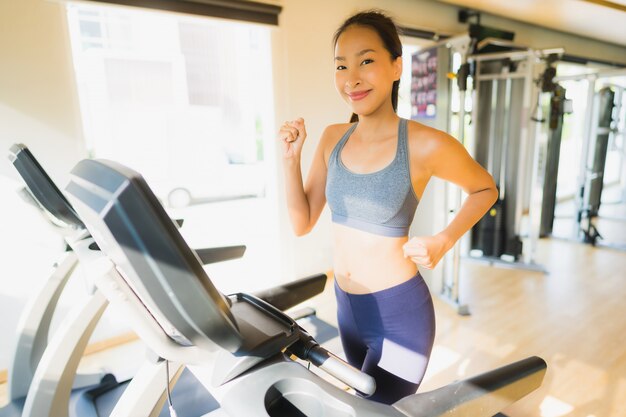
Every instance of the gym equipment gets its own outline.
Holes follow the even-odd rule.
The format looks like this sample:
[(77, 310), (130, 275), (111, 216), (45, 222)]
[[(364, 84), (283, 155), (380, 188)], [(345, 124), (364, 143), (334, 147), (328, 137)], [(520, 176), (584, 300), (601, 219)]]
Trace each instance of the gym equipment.
[[(17, 326), (16, 336), (9, 365), (7, 391), (9, 403), (0, 410), (0, 417), (21, 416), (28, 391), (31, 385), (34, 374), (48, 343), (50, 324), (60, 296), (78, 263), (77, 257), (73, 251), (67, 249), (60, 257), (44, 285), (26, 305)], [(70, 239), (85, 233), (85, 228), (69, 203), (27, 148), (23, 145), (13, 145), (9, 151), (9, 158), (26, 183), (31, 202), (37, 205), (48, 221), (65, 237)], [(98, 384), (104, 376), (103, 372), (94, 374), (77, 374), (72, 384), (75, 389)]]
[[(554, 68), (550, 66), (564, 50), (560, 49), (534, 50), (504, 41), (487, 38), (478, 43), (475, 54), (469, 58), (475, 63), (473, 121), (475, 144), (474, 157), (493, 175), (500, 193), (498, 201), (472, 230), (472, 250), (496, 265), (505, 263), (511, 266), (545, 272), (543, 267), (535, 263), (534, 258), (539, 232), (540, 215), (543, 193), (543, 144), (538, 135), (543, 120), (536, 118), (541, 88), (553, 88)], [(509, 47), (509, 52), (480, 53), (482, 49), (492, 44)], [(522, 219), (526, 212), (529, 220), (526, 230), (522, 230)]]
[(133, 380), (112, 413), (112, 417), (150, 415), (156, 403), (164, 398), (172, 382), (169, 364), (186, 364), (221, 406), (208, 416), (334, 416), (450, 416), (471, 415), (475, 417), (490, 416), (540, 386), (547, 364), (539, 357), (532, 357), (489, 373), (427, 393), (409, 396), (390, 406), (377, 403), (350, 394), (319, 377), (290, 357), (294, 356), (311, 363), (365, 395), (374, 391), (375, 383), (371, 377), (353, 368), (319, 345), (306, 331), (280, 310), (252, 295), (244, 293), (224, 295), (214, 285), (139, 173), (111, 161), (83, 160), (72, 171), (71, 180), (66, 189), (75, 208), (103, 252), (91, 251), (87, 242), (79, 242), (74, 248), (84, 261), (98, 289), (114, 307), (122, 311), (140, 338), (164, 361), (151, 367), (145, 366)]
[[(441, 40), (425, 50), (420, 50), (412, 56), (412, 68), (421, 67), (421, 71), (412, 73), (412, 105), (411, 118), (428, 126), (452, 133), (463, 145), (465, 138), (464, 120), (466, 120), (465, 105), (460, 105), (457, 113), (453, 111), (455, 103), (464, 103), (470, 66), (466, 59), (474, 42), (468, 33)], [(429, 272), (426, 278), (434, 282), (433, 291), (438, 293), (439, 297), (457, 311), (461, 315), (469, 315), (469, 307), (461, 302), (459, 295), (459, 272), (461, 257), (460, 240), (444, 257), (441, 262), (441, 267)], [(443, 196), (442, 204), (445, 214), (440, 225), (435, 226), (443, 228), (451, 222), (461, 206), (462, 195), (460, 190), (451, 186), (446, 181), (433, 186), (440, 188), (433, 192), (438, 196)], [(422, 85), (424, 80), (419, 78), (430, 78), (429, 84), (433, 94), (428, 100), (434, 112), (421, 111), (417, 102), (423, 102), (424, 94), (429, 95), (422, 89), (416, 91), (415, 86)], [(452, 74), (448, 71), (454, 64), (457, 53), (462, 58), (455, 76), (458, 87), (458, 100), (453, 100), (456, 92), (449, 79)], [(430, 64), (425, 69), (423, 64), (427, 58)], [(436, 92), (431, 88), (436, 84)], [(436, 284), (441, 283), (440, 287)]]
[[(473, 157), (493, 174), (500, 191), (499, 200), (477, 224), (469, 235), (460, 240), (441, 261), (441, 298), (453, 306), (459, 315), (470, 315), (469, 306), (461, 302), (459, 292), (459, 273), (462, 251), (469, 251), (470, 258), (484, 260), (489, 263), (543, 271), (542, 267), (533, 262), (533, 253), (538, 234), (531, 230), (527, 240), (526, 250), (522, 252), (522, 217), (527, 198), (531, 200), (531, 229), (539, 208), (527, 195), (527, 189), (541, 181), (536, 174), (540, 169), (535, 164), (538, 159), (535, 155), (538, 151), (530, 116), (537, 89), (533, 79), (543, 60), (549, 63), (542, 76), (542, 88), (553, 88), (554, 67), (550, 67), (560, 50), (535, 51), (512, 43), (513, 33), (496, 30), (472, 24), (468, 33), (443, 40), (435, 45), (438, 50), (438, 58), (444, 57), (438, 70), (438, 84), (449, 97), (437, 98), (437, 106), (447, 110), (436, 127), (449, 132), (468, 148)], [(460, 190), (445, 183), (444, 197), (445, 224), (449, 224), (455, 217), (463, 200)], [(454, 63), (456, 86), (439, 76), (449, 70), (448, 62)], [(467, 89), (471, 88), (473, 101), (471, 118), (466, 113)], [(465, 143), (466, 132), (473, 129), (469, 143)], [(524, 171), (533, 173), (531, 182), (525, 177)], [(463, 16), (461, 21), (466, 22), (469, 16)], [(524, 120), (524, 110), (529, 119)], [(471, 75), (472, 83), (467, 82)], [(532, 158), (525, 154), (533, 154)]]
[[(65, 321), (73, 324), (69, 327), (61, 327), (58, 333), (63, 335), (49, 339), (49, 327), (60, 296), (69, 278), (78, 265), (79, 259), (70, 247), (77, 242), (91, 239), (84, 225), (70, 204), (26, 146), (17, 143), (10, 148), (9, 158), (25, 182), (32, 202), (38, 205), (45, 217), (66, 240), (67, 248), (54, 271), (43, 287), (27, 305), (18, 325), (17, 336), (9, 369), (8, 394), (10, 402), (0, 410), (0, 417), (62, 415), (67, 413), (70, 402), (70, 393), (73, 388), (70, 415), (81, 416), (107, 416), (105, 410), (116, 404), (110, 400), (120, 396), (129, 381), (116, 382), (114, 375), (99, 373), (89, 375), (75, 374), (78, 363), (90, 336), (106, 307), (106, 300), (95, 294), (95, 287), (90, 285), (89, 295), (81, 306), (69, 313)], [(200, 249), (195, 252), (204, 264), (239, 258), (245, 250), (245, 246)], [(188, 387), (187, 392), (198, 388), (198, 382), (187, 370), (182, 376), (182, 384)], [(43, 378), (42, 369), (48, 369)], [(181, 225), (183, 221), (177, 220), (176, 224)], [(57, 355), (49, 354), (56, 349)]]
[(611, 132), (611, 126), (613, 122), (613, 115), (615, 95), (614, 91), (609, 87), (605, 87), (596, 93), (596, 97), (598, 104), (598, 110), (596, 134), (592, 141), (591, 146), (593, 150), (591, 154), (591, 163), (588, 167), (589, 171), (586, 178), (585, 187), (581, 190), (583, 199), (583, 204), (579, 209), (577, 217), (580, 228), (580, 232), (583, 242), (595, 245), (598, 238), (602, 238), (596, 227), (595, 222), (599, 214), (604, 181), (604, 173), (608, 148), (609, 136)]
[[(468, 58), (471, 50), (477, 39), (470, 35), (461, 35), (448, 40), (446, 44), (450, 54), (459, 54), (461, 58), (459, 67), (455, 75), (458, 91), (458, 131), (455, 136), (465, 147), (465, 136), (466, 116), (465, 101), (467, 89), (467, 80), (471, 70)], [(443, 260), (442, 283), (441, 295), (443, 300), (446, 301), (454, 307), (459, 315), (466, 316), (470, 315), (469, 306), (461, 302), (459, 293), (461, 250), (461, 239), (452, 248), (450, 255), (445, 256)], [(463, 197), (461, 191), (457, 186), (454, 190), (446, 181), (445, 190), (446, 225), (452, 221), (460, 209)], [(452, 106), (450, 106), (450, 113), (448, 120), (452, 120)]]
[[(598, 218), (602, 218), (600, 211), (605, 179), (604, 171), (609, 150), (618, 150), (620, 177), (619, 181), (620, 193), (617, 201), (623, 204), (626, 199), (626, 152), (624, 152), (624, 111), (623, 102), (626, 95), (623, 81), (615, 83), (617, 77), (623, 78), (626, 74), (626, 69), (620, 68), (599, 71), (577, 75), (555, 77), (555, 82), (574, 81), (583, 81), (587, 83), (587, 96), (581, 147), (580, 168), (578, 176), (578, 188), (575, 197), (576, 212), (571, 235), (564, 237), (595, 245), (606, 246), (624, 250), (626, 246), (622, 243), (612, 242), (603, 240), (597, 227)], [(617, 217), (610, 220), (619, 221), (625, 220)], [(560, 132), (556, 132), (560, 141)]]
[[(52, 273), (44, 285), (29, 301), (25, 307), (17, 326), (15, 342), (13, 346), (11, 360), (9, 364), (7, 392), (9, 403), (0, 409), (0, 417), (21, 416), (26, 396), (30, 387), (35, 371), (39, 363), (44, 350), (48, 343), (48, 336), (51, 319), (59, 297), (64, 287), (77, 264), (76, 255), (70, 251), (62, 255)], [(74, 380), (73, 387), (77, 388), (97, 384), (104, 375), (102, 374), (86, 375), (78, 374)]]
[(552, 234), (555, 213), (557, 190), (557, 183), (564, 113), (566, 112), (566, 91), (561, 85), (556, 85), (550, 97), (549, 108), (548, 141), (547, 146), (545, 181), (544, 183), (540, 230), (540, 237), (545, 237)]

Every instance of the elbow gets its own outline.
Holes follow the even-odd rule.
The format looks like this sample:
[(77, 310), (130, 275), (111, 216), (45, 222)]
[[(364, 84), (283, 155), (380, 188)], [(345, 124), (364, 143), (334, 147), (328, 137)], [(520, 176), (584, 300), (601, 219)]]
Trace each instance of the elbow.
[(492, 176), (490, 174), (489, 177), (490, 182), (486, 190), (490, 194), (491, 198), (491, 203), (492, 205), (496, 203), (498, 201), (499, 197), (499, 191), (495, 182)]
[[(498, 200), (500, 193), (498, 190), (498, 187), (496, 187), (496, 184), (492, 182), (488, 187), (484, 188), (481, 190), (481, 194), (483, 193), (489, 195), (488, 200), (489, 198), (489, 205), (490, 207), (495, 204)], [(487, 199), (486, 195), (485, 198)]]
[(292, 230), (297, 238), (308, 234), (312, 230), (316, 223), (317, 218), (313, 219), (310, 215), (295, 215), (294, 216), (292, 212), (291, 221)]
[(300, 237), (304, 236), (309, 232), (306, 230), (294, 230), (294, 233), (296, 237)]
[(473, 192), (469, 192), (468, 194), (478, 194), (482, 196), (483, 201), (488, 202), (490, 208), (492, 206), (499, 200), (499, 190), (490, 175), (490, 179), (489, 183), (484, 183), (483, 186)]
[(295, 227), (294, 225), (293, 230), (296, 237), (300, 237), (304, 236), (310, 232), (311, 231), (311, 227), (307, 226)]
[(494, 189), (491, 201), (489, 207), (492, 207), (498, 203), (499, 199), (499, 193), (497, 189)]
[(494, 205), (499, 199), (499, 191), (494, 183), (493, 185), (488, 188), (484, 190), (484, 192), (489, 194), (489, 205), (490, 207)]
[(499, 199), (499, 191), (495, 182), (492, 178), (492, 185), (490, 188), (492, 189), (493, 197), (493, 203), (497, 202)]
[(499, 199), (499, 191), (494, 182), (494, 184), (492, 188), (490, 188), (492, 195), (492, 205), (496, 203)]

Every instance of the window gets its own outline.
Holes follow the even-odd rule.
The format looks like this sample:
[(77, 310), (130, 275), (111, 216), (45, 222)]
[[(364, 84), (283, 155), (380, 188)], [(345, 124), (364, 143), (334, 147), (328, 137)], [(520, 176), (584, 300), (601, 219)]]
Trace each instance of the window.
[[(265, 198), (269, 175), (275, 171), (266, 165), (266, 147), (274, 147), (273, 91), (271, 65), (270, 26), (142, 9), (99, 4), (68, 3), (67, 9), (74, 64), (86, 144), (91, 157), (115, 160), (140, 172), (171, 215), (186, 220), (181, 232), (194, 247), (204, 247), (240, 244), (247, 245), (246, 257), (236, 262), (211, 266), (212, 272), (219, 268), (230, 268), (227, 275), (252, 278), (265, 269), (269, 277), (278, 277), (280, 255), (277, 250), (277, 220), (271, 199)], [(250, 291), (269, 283), (255, 280), (245, 285)], [(241, 289), (244, 285), (235, 282), (234, 289)]]
[(107, 6), (69, 3), (68, 12), (76, 72), (87, 145), (91, 155), (117, 160), (140, 171), (164, 202), (171, 205), (185, 205), (197, 200), (219, 200), (249, 196), (262, 196), (265, 189), (264, 144), (271, 129), (272, 107), (269, 29), (263, 26), (208, 18), (199, 18), (138, 9), (126, 9)]

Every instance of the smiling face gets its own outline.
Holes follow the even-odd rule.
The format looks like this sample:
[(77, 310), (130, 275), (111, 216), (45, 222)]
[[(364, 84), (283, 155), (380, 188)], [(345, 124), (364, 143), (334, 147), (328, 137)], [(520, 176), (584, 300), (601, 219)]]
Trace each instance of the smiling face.
[(376, 31), (367, 27), (355, 25), (347, 28), (339, 37), (335, 46), (335, 85), (337, 90), (342, 97), (351, 107), (353, 112), (361, 116), (366, 116), (381, 111), (393, 111), (391, 97), (393, 82), (399, 80), (402, 72), (402, 62), (401, 57), (393, 59), (390, 53), (385, 47), (382, 40)]

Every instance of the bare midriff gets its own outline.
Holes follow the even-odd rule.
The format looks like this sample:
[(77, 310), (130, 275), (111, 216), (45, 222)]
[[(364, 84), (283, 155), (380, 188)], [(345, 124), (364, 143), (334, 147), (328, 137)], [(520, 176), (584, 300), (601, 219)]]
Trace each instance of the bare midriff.
[(340, 288), (349, 293), (358, 294), (366, 294), (386, 289), (400, 284), (412, 278), (417, 272), (416, 264), (409, 259), (404, 257), (403, 245), (408, 241), (408, 237), (389, 237), (378, 235), (341, 225), (333, 223), (334, 263), (334, 274)]

